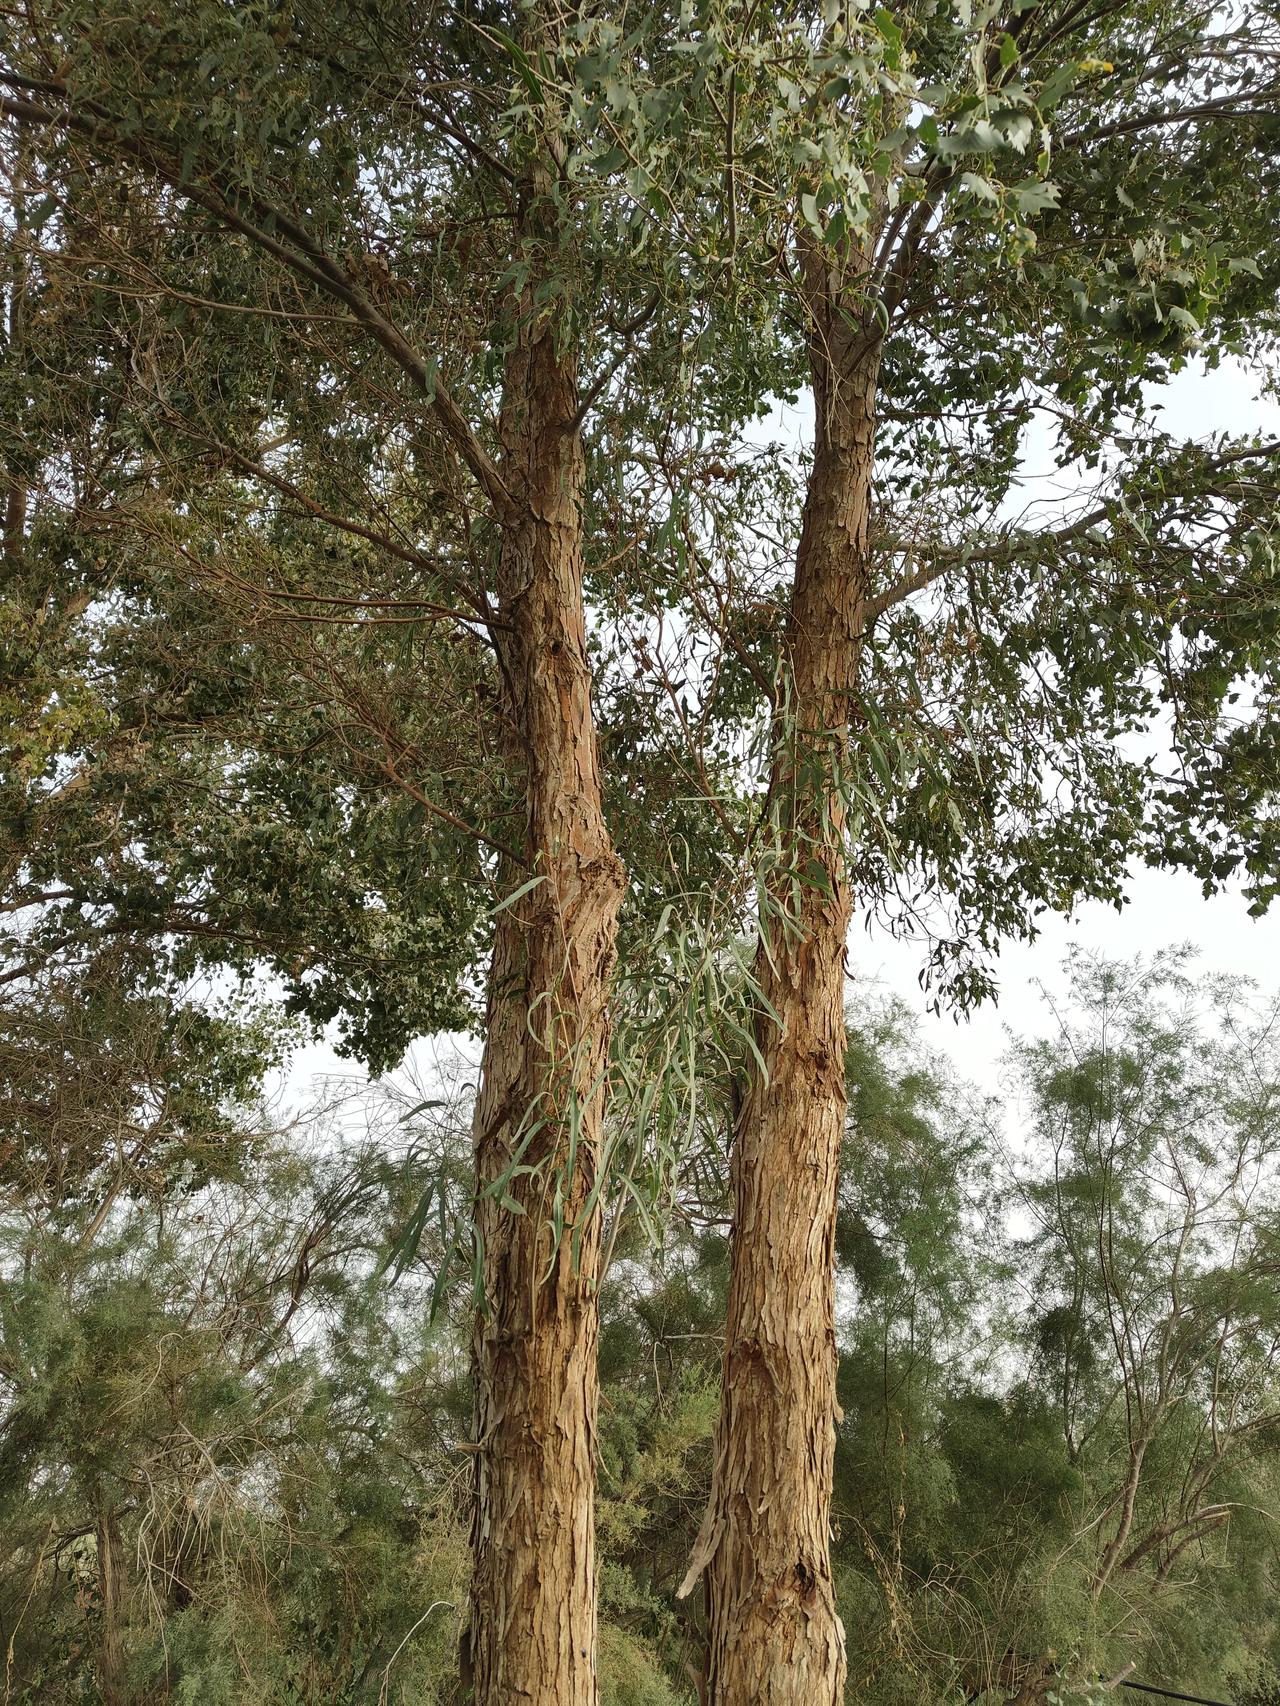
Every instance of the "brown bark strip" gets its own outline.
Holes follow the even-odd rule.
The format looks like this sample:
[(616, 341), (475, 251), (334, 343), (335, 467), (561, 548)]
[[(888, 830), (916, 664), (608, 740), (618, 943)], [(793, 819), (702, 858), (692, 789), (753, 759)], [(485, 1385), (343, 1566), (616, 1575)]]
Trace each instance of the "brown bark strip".
[(835, 1430), (834, 1236), (839, 1155), (846, 1111), (844, 1003), (845, 943), (851, 912), (840, 771), (845, 763), (866, 585), (879, 340), (848, 321), (838, 293), (814, 293), (811, 356), (817, 418), (814, 466), (808, 491), (786, 640), (791, 732), (779, 742), (770, 783), (770, 806), (782, 857), (769, 885), (774, 904), (789, 907), (792, 871), (804, 878), (795, 931), (773, 928), (757, 954), (756, 976), (779, 1022), (762, 1013), (755, 1036), (767, 1070), (751, 1072), (736, 1125), (732, 1166), (734, 1234), (713, 1492), (682, 1594), (704, 1571), (709, 1623), (706, 1687), (707, 1706), (820, 1706), (842, 1702), (846, 1669), (843, 1629), (835, 1607), (829, 1540)]
[[(597, 1701), (594, 1519), (600, 1214), (588, 1201), (600, 1165), (609, 1029), (607, 1003), (624, 875), (606, 829), (586, 651), (581, 521), (582, 449), (576, 426), (577, 381), (571, 358), (556, 352), (553, 327), (532, 325), (525, 305), (525, 328), (507, 363), (501, 434), (518, 519), (503, 529), (498, 568), (502, 651), (511, 733), (527, 791), (526, 867), (505, 872), (513, 891), (533, 873), (533, 887), (499, 915), (490, 981), (487, 1040), (474, 1126), (478, 1235), (482, 1248), (485, 1305), (473, 1336), (477, 1449), (470, 1665), (478, 1706), (594, 1706)], [(494, 1190), (515, 1161), (528, 1169)], [(552, 1223), (557, 1194), (564, 1214), (561, 1232)]]
[(122, 1586), (120, 1578), (120, 1543), (114, 1513), (102, 1514), (96, 1531), (99, 1610), (101, 1622), (97, 1663), (98, 1684), (102, 1706), (124, 1706), (126, 1699), (125, 1658), (122, 1640)]

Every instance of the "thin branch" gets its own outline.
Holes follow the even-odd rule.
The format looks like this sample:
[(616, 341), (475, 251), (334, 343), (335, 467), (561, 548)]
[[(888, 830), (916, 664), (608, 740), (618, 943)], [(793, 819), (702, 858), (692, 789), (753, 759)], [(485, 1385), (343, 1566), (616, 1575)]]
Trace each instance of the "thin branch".
[[(864, 602), (864, 622), (868, 625), (890, 608), (936, 581), (953, 568), (991, 563), (1026, 550), (1063, 545), (1083, 536), (1114, 516), (1117, 506), (1114, 502), (1100, 505), (1060, 528), (1041, 531), (1007, 532), (996, 543), (978, 552), (958, 547), (942, 548), (931, 554), (933, 561), (901, 579)], [(1280, 454), (1280, 440), (1257, 446), (1243, 446), (1212, 459), (1207, 468), (1214, 473), (1220, 472), (1241, 461)], [(1200, 495), (1221, 496), (1222, 490), (1207, 484)]]
[(1171, 126), (1201, 118), (1238, 119), (1263, 118), (1272, 114), (1280, 88), (1273, 84), (1244, 95), (1225, 96), (1198, 105), (1180, 108), (1158, 108), (1091, 130), (1081, 131), (1060, 140), (1057, 147), (1064, 150), (1103, 141), (1153, 128)]

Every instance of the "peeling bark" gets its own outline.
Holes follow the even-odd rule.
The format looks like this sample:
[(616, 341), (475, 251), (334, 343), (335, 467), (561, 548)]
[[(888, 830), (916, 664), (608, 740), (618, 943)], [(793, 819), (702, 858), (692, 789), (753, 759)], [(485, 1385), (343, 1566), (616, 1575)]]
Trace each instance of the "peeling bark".
[[(600, 1212), (588, 1202), (600, 1165), (609, 1033), (608, 999), (624, 875), (605, 825), (585, 637), (581, 503), (584, 459), (575, 420), (578, 398), (574, 363), (556, 350), (553, 329), (525, 312), (523, 330), (507, 364), (501, 434), (513, 515), (503, 528), (498, 566), (501, 659), (509, 697), (506, 720), (526, 790), (525, 869), (503, 873), (509, 892), (534, 878), (533, 886), (498, 918), (489, 989), (487, 1038), (474, 1124), (477, 1235), (481, 1242), (485, 1302), (473, 1335), (477, 1438), (469, 1665), (479, 1706), (596, 1706), (596, 1576), (594, 1520)], [(524, 1170), (493, 1191), (516, 1161)]]
[(817, 416), (815, 459), (807, 496), (786, 640), (793, 739), (780, 739), (770, 782), (770, 805), (780, 842), (780, 875), (769, 880), (776, 904), (790, 906), (791, 870), (806, 876), (795, 932), (773, 929), (756, 956), (756, 976), (779, 1022), (762, 1010), (755, 1036), (767, 1070), (750, 1074), (736, 1124), (731, 1168), (735, 1223), (713, 1491), (683, 1592), (704, 1572), (710, 1634), (704, 1687), (707, 1706), (834, 1706), (843, 1699), (846, 1664), (830, 1564), (830, 1507), (837, 1407), (834, 1314), (834, 1238), (839, 1155), (846, 1113), (844, 995), (845, 943), (852, 910), (839, 771), (845, 760), (866, 588), (879, 341), (851, 325), (830, 295), (815, 299), (811, 356)]

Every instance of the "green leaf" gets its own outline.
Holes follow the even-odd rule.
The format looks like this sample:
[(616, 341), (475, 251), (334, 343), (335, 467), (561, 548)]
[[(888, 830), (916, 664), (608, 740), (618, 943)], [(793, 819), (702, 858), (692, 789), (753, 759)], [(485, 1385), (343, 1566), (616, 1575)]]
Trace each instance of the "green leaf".
[(489, 25), (488, 30), (506, 49), (512, 60), (533, 101), (540, 106), (545, 104), (545, 93), (541, 82), (528, 56), (515, 40), (495, 25)]
[(1009, 194), (1021, 215), (1031, 215), (1046, 209), (1055, 208), (1060, 204), (1061, 194), (1059, 186), (1054, 182), (1033, 178), (1025, 180), (1011, 189)]
[(539, 885), (547, 880), (546, 874), (537, 874), (526, 881), (508, 895), (492, 909), (492, 916), (496, 917), (517, 903)]
[(992, 204), (999, 204), (999, 194), (995, 185), (979, 175), (971, 172), (965, 172), (958, 181), (957, 190), (971, 193)]

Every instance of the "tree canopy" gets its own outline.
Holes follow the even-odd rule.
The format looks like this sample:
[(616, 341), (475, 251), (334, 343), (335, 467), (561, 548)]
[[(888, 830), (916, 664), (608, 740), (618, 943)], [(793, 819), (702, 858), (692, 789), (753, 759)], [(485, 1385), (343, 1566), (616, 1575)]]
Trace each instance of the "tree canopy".
[[(1277, 888), (1276, 443), (1250, 430), (1190, 440), (1161, 424), (1159, 387), (1195, 363), (1274, 383), (1280, 274), (1280, 19), (1271, 0), (1034, 0), (1017, 6), (673, 3), (640, 11), (546, 3), (103, 6), (100, 0), (38, 0), (6, 14), (0, 81), (5, 210), (0, 700), (5, 712), (0, 960), (19, 1275), (65, 1261), (32, 1308), (64, 1312), (16, 1375), (15, 1417), (64, 1352), (83, 1387), (115, 1358), (141, 1433), (69, 1467), (41, 1463), (35, 1422), (17, 1459), (93, 1567), (97, 1685), (111, 1706), (144, 1685), (138, 1615), (169, 1520), (136, 1483), (221, 1459), (211, 1442), (151, 1459), (160, 1393), (127, 1358), (206, 1314), (188, 1295), (204, 1232), (169, 1251), (170, 1202), (219, 1197), (244, 1254), (210, 1331), (240, 1322), (228, 1451), (275, 1464), (270, 1359), (304, 1410), (363, 1332), (374, 1408), (436, 1335), (458, 1356), (469, 1289), (471, 1423), (447, 1436), (469, 1466), (470, 1576), (457, 1679), (479, 1701), (591, 1706), (625, 1645), (659, 1701), (700, 1667), (708, 1706), (839, 1699), (851, 1627), (857, 1688), (875, 1687), (883, 1652), (940, 1693), (1003, 1684), (1025, 1706), (1109, 1663), (1129, 1608), (1151, 1641), (1193, 1555), (1238, 1536), (1270, 1399), (1266, 1234), (1242, 1192), (1271, 1113), (1218, 1080), (1272, 1069), (1229, 990), (1211, 1042), (1169, 995), (1134, 1019), (1102, 975), (1076, 1069), (1031, 1048), (1020, 1062), (1056, 1171), (1007, 1177), (931, 1083), (846, 1024), (846, 958), (855, 917), (917, 933), (933, 998), (962, 1009), (995, 994), (999, 945), (1090, 898), (1122, 905), (1135, 862), (1185, 869), (1265, 910)], [(298, 1166), (321, 1244), (287, 1221), (288, 1147), (264, 1134), (254, 1089), (294, 1019), (385, 1073), (418, 1036), (469, 1028), (482, 1038), (467, 1188), (456, 1145), (397, 1180), (366, 1157)], [(334, 1669), (273, 1671), (272, 1688), (383, 1694), (420, 1622), (385, 1621), (361, 1657), (333, 1611)], [(724, 1330), (713, 1467), (706, 1464), (707, 1365), (686, 1348), (663, 1375), (654, 1311), (673, 1286), (690, 1335)], [(1013, 1190), (1040, 1232), (998, 1261), (970, 1237), (966, 1192)], [(374, 1270), (410, 1275), (425, 1248), (447, 1325), (376, 1318)], [(981, 1565), (962, 1536), (907, 1532), (956, 1487), (993, 1522)], [(624, 1428), (599, 1407), (599, 1350), (649, 1349)], [(1040, 1526), (1017, 1532), (993, 1441), (1025, 1451)], [(671, 1535), (706, 1585), (706, 1616), (667, 1601)], [(260, 1525), (290, 1507), (269, 1467), (239, 1489)], [(701, 1530), (665, 1516), (666, 1477), (709, 1500)], [(1214, 1135), (1174, 1158), (1173, 1109), (1192, 1101)], [(288, 1568), (292, 1517), (253, 1553), (259, 1583)], [(1054, 1301), (1034, 1323), (1010, 1302), (1018, 1266)], [(1026, 1378), (978, 1356), (985, 1310)], [(660, 1508), (633, 1523), (596, 1464)], [(1247, 1661), (1204, 1636), (1188, 1675)], [(857, 1510), (858, 1547), (831, 1537), (836, 1496)], [(862, 1306), (842, 1345), (835, 1300), (847, 1281)], [(16, 1568), (43, 1582), (45, 1547), (27, 1535)], [(774, 442), (782, 405), (801, 407), (802, 441)], [(289, 1337), (314, 1282), (317, 1340)], [(596, 1568), (595, 1507), (622, 1572)], [(60, 1244), (40, 1250), (31, 1204), (52, 1215)], [(318, 1543), (341, 1556), (350, 1512)]]

